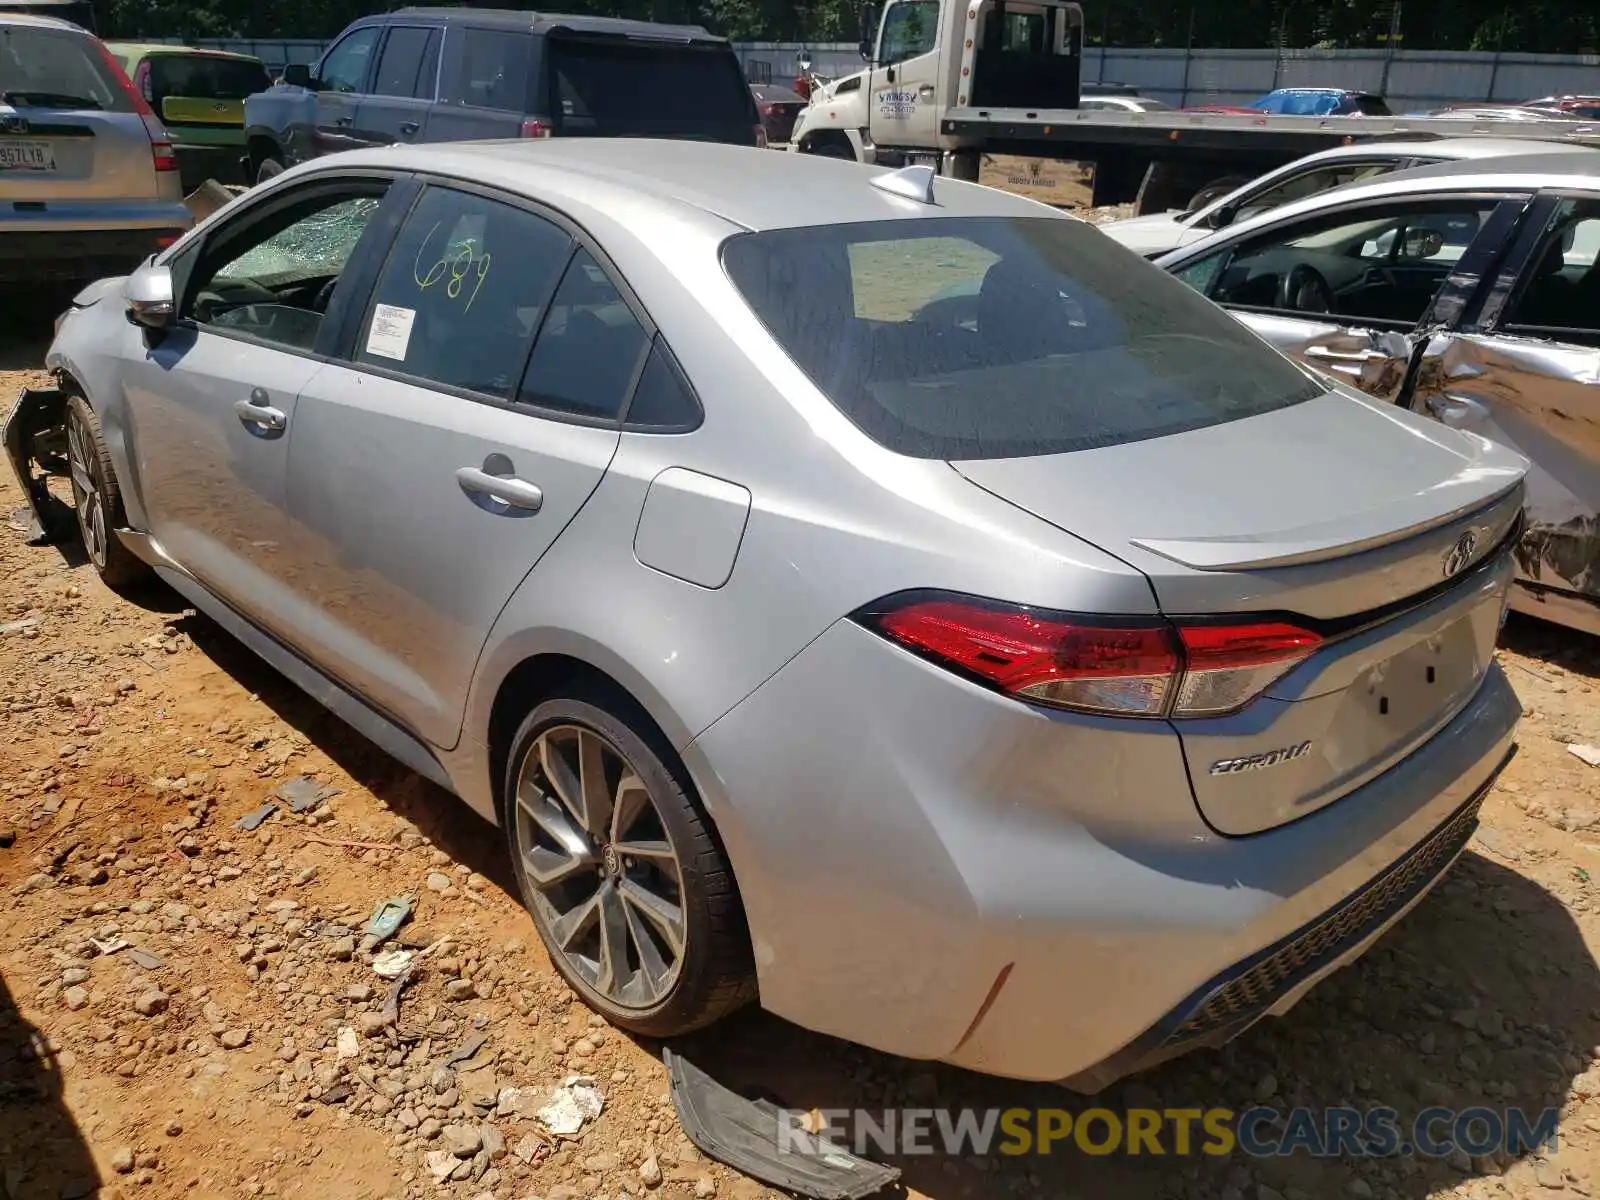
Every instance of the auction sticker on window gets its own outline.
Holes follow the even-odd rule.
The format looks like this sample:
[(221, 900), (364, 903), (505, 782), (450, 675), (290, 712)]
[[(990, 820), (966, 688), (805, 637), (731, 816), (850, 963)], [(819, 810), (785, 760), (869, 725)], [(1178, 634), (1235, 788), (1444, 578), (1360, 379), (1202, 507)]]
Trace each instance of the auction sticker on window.
[(399, 361), (406, 360), (410, 340), (416, 316), (416, 310), (392, 305), (378, 304), (375, 308), (366, 346), (366, 353)]

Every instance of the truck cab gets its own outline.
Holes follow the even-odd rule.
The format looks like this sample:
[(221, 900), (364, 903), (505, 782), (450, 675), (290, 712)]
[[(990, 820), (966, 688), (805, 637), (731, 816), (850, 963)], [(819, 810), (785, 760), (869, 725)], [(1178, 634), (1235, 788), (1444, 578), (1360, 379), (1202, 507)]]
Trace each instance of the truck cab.
[(875, 5), (863, 7), (861, 53), (869, 66), (818, 91), (797, 122), (790, 143), (790, 150), (895, 166), (924, 161), (960, 178), (976, 178), (978, 154), (970, 141), (941, 132), (942, 117), (950, 107), (979, 107), (1075, 109), (1079, 103), (1084, 22), (1080, 5), (1062, 0), (889, 0), (879, 15)]

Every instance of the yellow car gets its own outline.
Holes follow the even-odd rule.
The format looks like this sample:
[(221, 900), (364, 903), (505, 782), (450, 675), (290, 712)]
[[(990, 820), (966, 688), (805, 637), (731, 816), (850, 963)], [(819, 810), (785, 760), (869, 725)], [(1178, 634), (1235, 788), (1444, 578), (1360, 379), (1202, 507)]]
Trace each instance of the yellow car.
[(185, 191), (191, 190), (209, 178), (225, 183), (244, 182), (240, 162), (245, 150), (244, 98), (271, 86), (271, 78), (259, 59), (235, 53), (174, 45), (112, 42), (107, 46), (164, 124), (175, 145)]

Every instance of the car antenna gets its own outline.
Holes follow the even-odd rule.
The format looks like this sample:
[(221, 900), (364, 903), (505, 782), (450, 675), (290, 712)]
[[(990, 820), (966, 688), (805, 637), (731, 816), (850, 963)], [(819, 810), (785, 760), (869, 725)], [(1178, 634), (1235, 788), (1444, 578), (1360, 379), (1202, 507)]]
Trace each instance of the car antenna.
[(935, 203), (933, 184), (936, 174), (933, 167), (925, 165), (914, 165), (875, 175), (870, 181), (872, 186), (890, 194), (930, 205)]

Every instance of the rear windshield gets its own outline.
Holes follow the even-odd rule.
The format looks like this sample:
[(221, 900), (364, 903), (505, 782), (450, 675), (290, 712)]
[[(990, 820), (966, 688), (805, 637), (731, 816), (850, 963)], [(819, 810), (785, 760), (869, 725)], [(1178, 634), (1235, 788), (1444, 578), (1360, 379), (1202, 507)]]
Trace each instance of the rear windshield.
[(157, 105), (168, 97), (220, 100), (239, 100), (268, 89), (272, 83), (262, 64), (255, 62), (197, 55), (159, 55), (150, 60), (150, 99)]
[(1067, 219), (981, 217), (841, 224), (736, 235), (723, 244), (723, 266), (752, 309), (810, 379), (867, 435), (896, 452), (920, 458), (975, 459), (1055, 454), (1160, 437), (1273, 411), (1316, 397), (1325, 391), (1218, 307), (1081, 221)]
[(64, 31), (24, 26), (0, 26), (0, 100), (16, 107), (74, 108), (121, 112), (133, 112), (133, 100), (95, 44), (85, 36)]
[(738, 126), (751, 129), (758, 121), (753, 100), (732, 50), (722, 45), (700, 48), (673, 44), (551, 37), (549, 55), (555, 87), (555, 115), (569, 131), (619, 135), (678, 127), (688, 129)]

